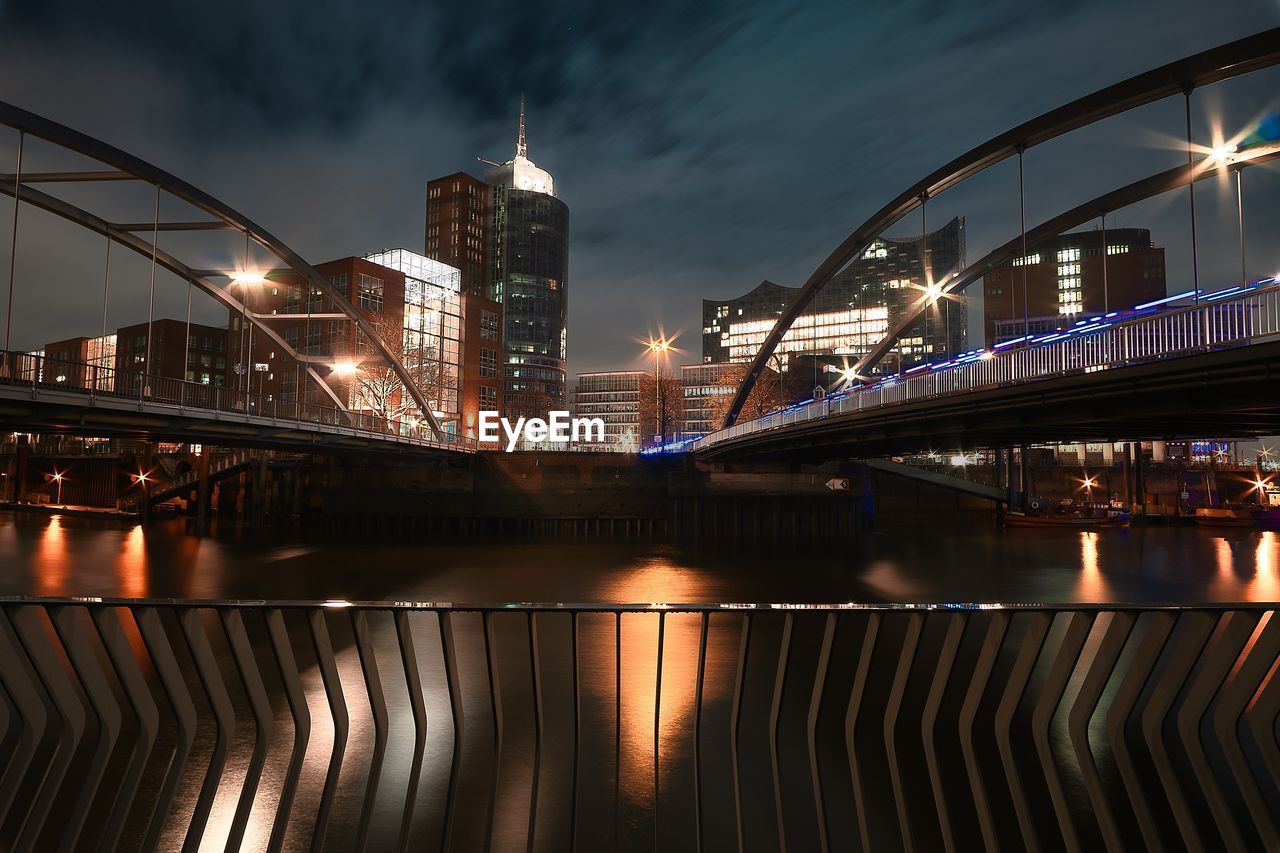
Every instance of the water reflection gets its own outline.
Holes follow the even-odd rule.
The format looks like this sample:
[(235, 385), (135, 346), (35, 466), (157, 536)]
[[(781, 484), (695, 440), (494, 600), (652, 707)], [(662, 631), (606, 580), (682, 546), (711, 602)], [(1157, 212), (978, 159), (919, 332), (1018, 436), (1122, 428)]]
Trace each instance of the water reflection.
[(116, 563), (121, 593), (123, 597), (142, 598), (149, 596), (148, 590), (144, 527), (140, 525), (128, 530), (122, 540)]
[(48, 520), (39, 539), (39, 562), (34, 566), (36, 582), (36, 594), (48, 596), (63, 595), (70, 584), (67, 574), (69, 561), (68, 547), (60, 516), (53, 516)]
[(1080, 581), (1078, 588), (1077, 598), (1082, 601), (1095, 602), (1104, 602), (1110, 599), (1109, 586), (1100, 568), (1099, 553), (1099, 533), (1095, 531), (1079, 531), (1081, 556)]
[(1280, 537), (1274, 532), (1165, 527), (1096, 531), (1054, 531), (981, 529), (881, 530), (841, 548), (818, 552), (693, 552), (662, 545), (550, 543), (447, 545), (373, 538), (363, 541), (317, 533), (285, 534), (229, 530), (204, 540), (191, 535), (184, 519), (161, 522), (145, 530), (80, 518), (0, 513), (0, 594), (75, 595), (191, 598), (413, 600), (469, 602), (540, 601), (585, 602), (845, 602), (854, 601), (1137, 602), (1259, 601), (1280, 598)]

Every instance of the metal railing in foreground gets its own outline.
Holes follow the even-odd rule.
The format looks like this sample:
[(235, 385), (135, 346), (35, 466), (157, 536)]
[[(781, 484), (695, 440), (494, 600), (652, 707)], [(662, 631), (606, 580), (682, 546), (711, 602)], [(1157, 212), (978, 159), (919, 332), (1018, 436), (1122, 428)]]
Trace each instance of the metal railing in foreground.
[(441, 604), (257, 603), (9, 599), (0, 604), (0, 729), (7, 759), (0, 777), (0, 847), (7, 849), (500, 849), (954, 849), (1003, 847), (1276, 849), (1280, 845), (1279, 624), (1275, 604), (1208, 607), (1061, 606), (454, 606)]
[(27, 390), (33, 400), (63, 401), (67, 392), (86, 399), (92, 404), (118, 404), (125, 401), (140, 410), (199, 417), (212, 414), (214, 419), (265, 425), (296, 425), (299, 429), (356, 436), (373, 440), (465, 451), (475, 451), (475, 440), (450, 434), (445, 441), (434, 439), (421, 421), (389, 419), (369, 412), (343, 410), (336, 406), (281, 399), (281, 395), (127, 371), (92, 364), (73, 362), (25, 352), (0, 351), (0, 386), (16, 386)]
[(708, 434), (692, 444), (694, 452), (745, 435), (839, 415), (852, 414), (898, 404), (1189, 355), (1250, 344), (1259, 339), (1280, 337), (1280, 285), (1269, 279), (1246, 288), (1236, 287), (1202, 295), (1197, 304), (1126, 319), (1120, 312), (1102, 316), (1062, 331), (1013, 341), (933, 365), (922, 365), (867, 386), (797, 405)]

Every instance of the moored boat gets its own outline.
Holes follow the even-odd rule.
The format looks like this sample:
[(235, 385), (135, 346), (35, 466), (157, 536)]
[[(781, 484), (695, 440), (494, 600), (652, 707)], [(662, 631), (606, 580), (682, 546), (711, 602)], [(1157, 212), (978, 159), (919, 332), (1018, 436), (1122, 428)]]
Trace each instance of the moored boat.
[(1127, 526), (1131, 518), (1131, 512), (1114, 510), (1100, 511), (1077, 510), (1073, 511), (1030, 512), (1010, 511), (1005, 514), (1005, 526), (1018, 527), (1085, 528)]
[(1200, 507), (1195, 510), (1194, 520), (1197, 526), (1263, 529), (1280, 529), (1280, 508), (1251, 505), (1237, 505), (1221, 507)]

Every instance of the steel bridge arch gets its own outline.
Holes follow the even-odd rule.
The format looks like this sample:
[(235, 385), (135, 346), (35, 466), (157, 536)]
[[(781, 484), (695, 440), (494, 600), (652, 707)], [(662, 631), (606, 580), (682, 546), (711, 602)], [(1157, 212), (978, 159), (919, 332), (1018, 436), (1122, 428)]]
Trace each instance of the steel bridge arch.
[(428, 401), (373, 325), (332, 283), (285, 243), (235, 209), (180, 178), (114, 146), (0, 100), (0, 124), (86, 157), (116, 170), (4, 176), (0, 179), (0, 193), (30, 203), (145, 256), (209, 295), (234, 312), (240, 313), (297, 363), (305, 365), (307, 374), (345, 411), (346, 406), (311, 365), (326, 362), (324, 358), (300, 354), (263, 321), (269, 316), (246, 310), (247, 306), (209, 278), (210, 271), (194, 268), (133, 232), (152, 229), (153, 222), (139, 225), (113, 223), (71, 203), (26, 185), (39, 182), (141, 181), (150, 184), (208, 214), (213, 220), (197, 222), (155, 222), (157, 231), (237, 230), (327, 297), (358, 328), (391, 367), (420, 410), (435, 439), (446, 439)]
[[(733, 425), (779, 343), (819, 290), (849, 262), (866, 250), (881, 234), (930, 198), (1010, 157), (1059, 136), (1169, 96), (1280, 64), (1280, 28), (1273, 28), (1148, 71), (1096, 91), (1021, 124), (964, 153), (908, 188), (853, 231), (807, 279), (770, 331), (736, 391), (721, 428)], [(899, 326), (872, 350), (882, 356), (906, 327)], [(858, 363), (864, 369), (869, 361), (865, 358)]]

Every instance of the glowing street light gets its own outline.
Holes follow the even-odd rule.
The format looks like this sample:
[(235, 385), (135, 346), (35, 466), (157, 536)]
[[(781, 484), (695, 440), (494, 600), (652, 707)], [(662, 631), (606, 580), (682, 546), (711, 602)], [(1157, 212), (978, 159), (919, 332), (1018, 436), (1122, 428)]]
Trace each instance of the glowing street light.
[(1097, 484), (1097, 479), (1087, 475), (1081, 480), (1083, 490), (1086, 491), (1086, 500), (1091, 500), (1092, 490)]
[(247, 269), (236, 271), (231, 277), (232, 283), (237, 284), (243, 287), (263, 284), (266, 280), (265, 275), (259, 270)]
[(1232, 155), (1237, 153), (1238, 149), (1237, 145), (1233, 143), (1223, 143), (1212, 148), (1209, 155), (1209, 159), (1214, 162), (1224, 162)]
[(930, 302), (936, 302), (942, 295), (942, 287), (940, 283), (935, 282), (929, 284), (926, 289)]
[(352, 361), (343, 361), (332, 364), (332, 372), (336, 375), (343, 378), (354, 376), (358, 370), (358, 365)]
[(55, 470), (52, 476), (53, 480), (55, 481), (57, 490), (56, 502), (60, 507), (62, 504), (62, 485), (64, 477), (63, 473)]
[(655, 405), (655, 435), (662, 436), (661, 409), (660, 366), (660, 359), (662, 355), (670, 350), (674, 341), (662, 335), (659, 339), (650, 338), (647, 342), (647, 349), (654, 355)]

